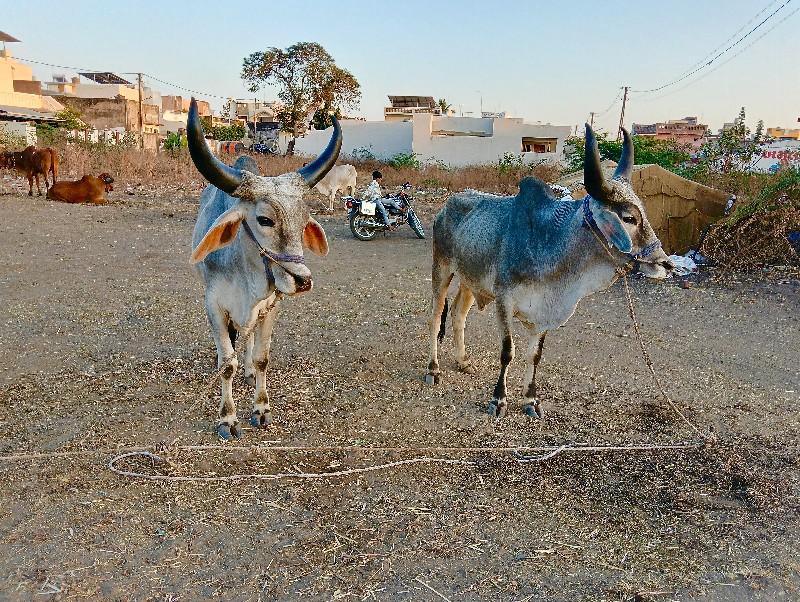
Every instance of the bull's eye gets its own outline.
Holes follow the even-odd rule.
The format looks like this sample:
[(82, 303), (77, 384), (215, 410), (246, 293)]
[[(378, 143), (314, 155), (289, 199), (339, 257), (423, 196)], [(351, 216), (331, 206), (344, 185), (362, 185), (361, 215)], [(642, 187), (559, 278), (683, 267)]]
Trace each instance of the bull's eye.
[(626, 216), (622, 216), (622, 220), (626, 223), (634, 225), (638, 224), (637, 223), (637, 218), (631, 215), (624, 215)]
[(270, 227), (274, 227), (275, 224), (273, 220), (267, 217), (259, 216), (258, 218), (257, 216), (257, 221), (261, 226)]

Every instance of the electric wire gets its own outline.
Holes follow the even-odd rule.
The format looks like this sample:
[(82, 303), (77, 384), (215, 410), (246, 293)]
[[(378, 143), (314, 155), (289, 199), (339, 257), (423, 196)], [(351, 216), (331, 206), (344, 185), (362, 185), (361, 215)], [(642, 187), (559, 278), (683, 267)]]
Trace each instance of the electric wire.
[(636, 97), (632, 100), (637, 100), (641, 102), (645, 102), (654, 101), (678, 92), (700, 81), (747, 50), (777, 27), (785, 22), (800, 10), (800, 6), (775, 24), (769, 29), (753, 40), (746, 46), (723, 62), (718, 64), (712, 69), (704, 73), (696, 79), (678, 88), (657, 96), (649, 98)]
[[(139, 75), (140, 72), (118, 72), (107, 70), (101, 70), (81, 68), (70, 66), (59, 65), (51, 63), (29, 59), (22, 57), (16, 56), (13, 58), (24, 62), (80, 72), (91, 73), (106, 73), (110, 72), (119, 73), (122, 75)], [(149, 74), (141, 72), (141, 77), (155, 81), (164, 85), (170, 86), (176, 89), (192, 93), (201, 96), (228, 100), (232, 97), (199, 91), (187, 88), (155, 77)]]
[[(779, 0), (771, 0), (768, 4), (757, 13), (746, 23), (730, 36), (698, 61), (693, 64), (677, 77), (682, 77), (700, 65), (734, 38), (762, 14), (771, 6)], [(641, 91), (635, 90), (631, 92), (639, 92)]]
[[(785, 0), (783, 4), (774, 11), (746, 34), (708, 61), (678, 78), (670, 82), (654, 88), (646, 90), (632, 90), (632, 92), (643, 94), (655, 92), (676, 84), (711, 65), (718, 59), (743, 41), (768, 21), (793, 0)], [(786, 20), (786, 16), (780, 23)], [(752, 44), (744, 48), (749, 48)], [(793, 15), (795, 11), (788, 16)], [(759, 14), (765, 10), (763, 9)], [(771, 28), (767, 33), (772, 30)]]

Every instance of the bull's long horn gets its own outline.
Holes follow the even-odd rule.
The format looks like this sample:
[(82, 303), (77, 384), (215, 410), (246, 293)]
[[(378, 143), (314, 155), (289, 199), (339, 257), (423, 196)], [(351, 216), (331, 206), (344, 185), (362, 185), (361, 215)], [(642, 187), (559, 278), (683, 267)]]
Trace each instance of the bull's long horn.
[(590, 126), (586, 123), (585, 154), (584, 179), (584, 184), (587, 191), (592, 197), (599, 201), (604, 201), (612, 195), (613, 190), (606, 181), (603, 175), (600, 163), (600, 159), (597, 141), (593, 131)]
[(634, 163), (634, 151), (632, 138), (629, 133), (625, 128), (621, 128), (623, 135), (623, 144), (621, 158), (613, 177), (620, 178), (630, 181)]
[(332, 137), (324, 151), (310, 164), (302, 168), (297, 172), (303, 177), (312, 189), (330, 170), (334, 165), (338, 157), (342, 143), (342, 134), (339, 122), (335, 116), (331, 116), (334, 130)]
[(188, 116), (187, 129), (188, 145), (191, 157), (197, 169), (210, 183), (226, 193), (231, 194), (238, 188), (243, 179), (242, 172), (228, 166), (215, 157), (208, 147), (204, 138), (196, 100), (192, 97)]

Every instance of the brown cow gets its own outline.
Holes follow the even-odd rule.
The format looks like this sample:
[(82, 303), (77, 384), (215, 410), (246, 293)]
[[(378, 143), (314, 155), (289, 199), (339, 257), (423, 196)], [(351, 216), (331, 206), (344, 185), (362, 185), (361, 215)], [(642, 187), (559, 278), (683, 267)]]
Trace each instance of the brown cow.
[(107, 204), (107, 199), (104, 194), (113, 190), (112, 184), (114, 180), (108, 173), (102, 173), (98, 176), (85, 175), (79, 181), (62, 181), (55, 184), (48, 190), (47, 195), (48, 199), (71, 203), (80, 203)]
[(32, 145), (20, 152), (8, 152), (0, 153), (0, 168), (4, 167), (10, 169), (14, 169), (29, 180), (29, 196), (33, 195), (32, 190), (34, 177), (36, 181), (38, 195), (42, 196), (39, 180), (39, 174), (44, 176), (46, 192), (49, 188), (48, 173), (53, 173), (53, 184), (57, 181), (58, 165), (58, 154), (54, 149), (46, 148), (38, 150)]

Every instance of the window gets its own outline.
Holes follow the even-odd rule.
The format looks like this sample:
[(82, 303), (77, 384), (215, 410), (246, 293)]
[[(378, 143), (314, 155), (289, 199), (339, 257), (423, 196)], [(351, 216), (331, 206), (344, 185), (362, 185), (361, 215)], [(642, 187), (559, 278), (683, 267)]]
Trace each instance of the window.
[(557, 146), (557, 138), (545, 138), (523, 137), (522, 140), (522, 152), (547, 153), (554, 153)]

